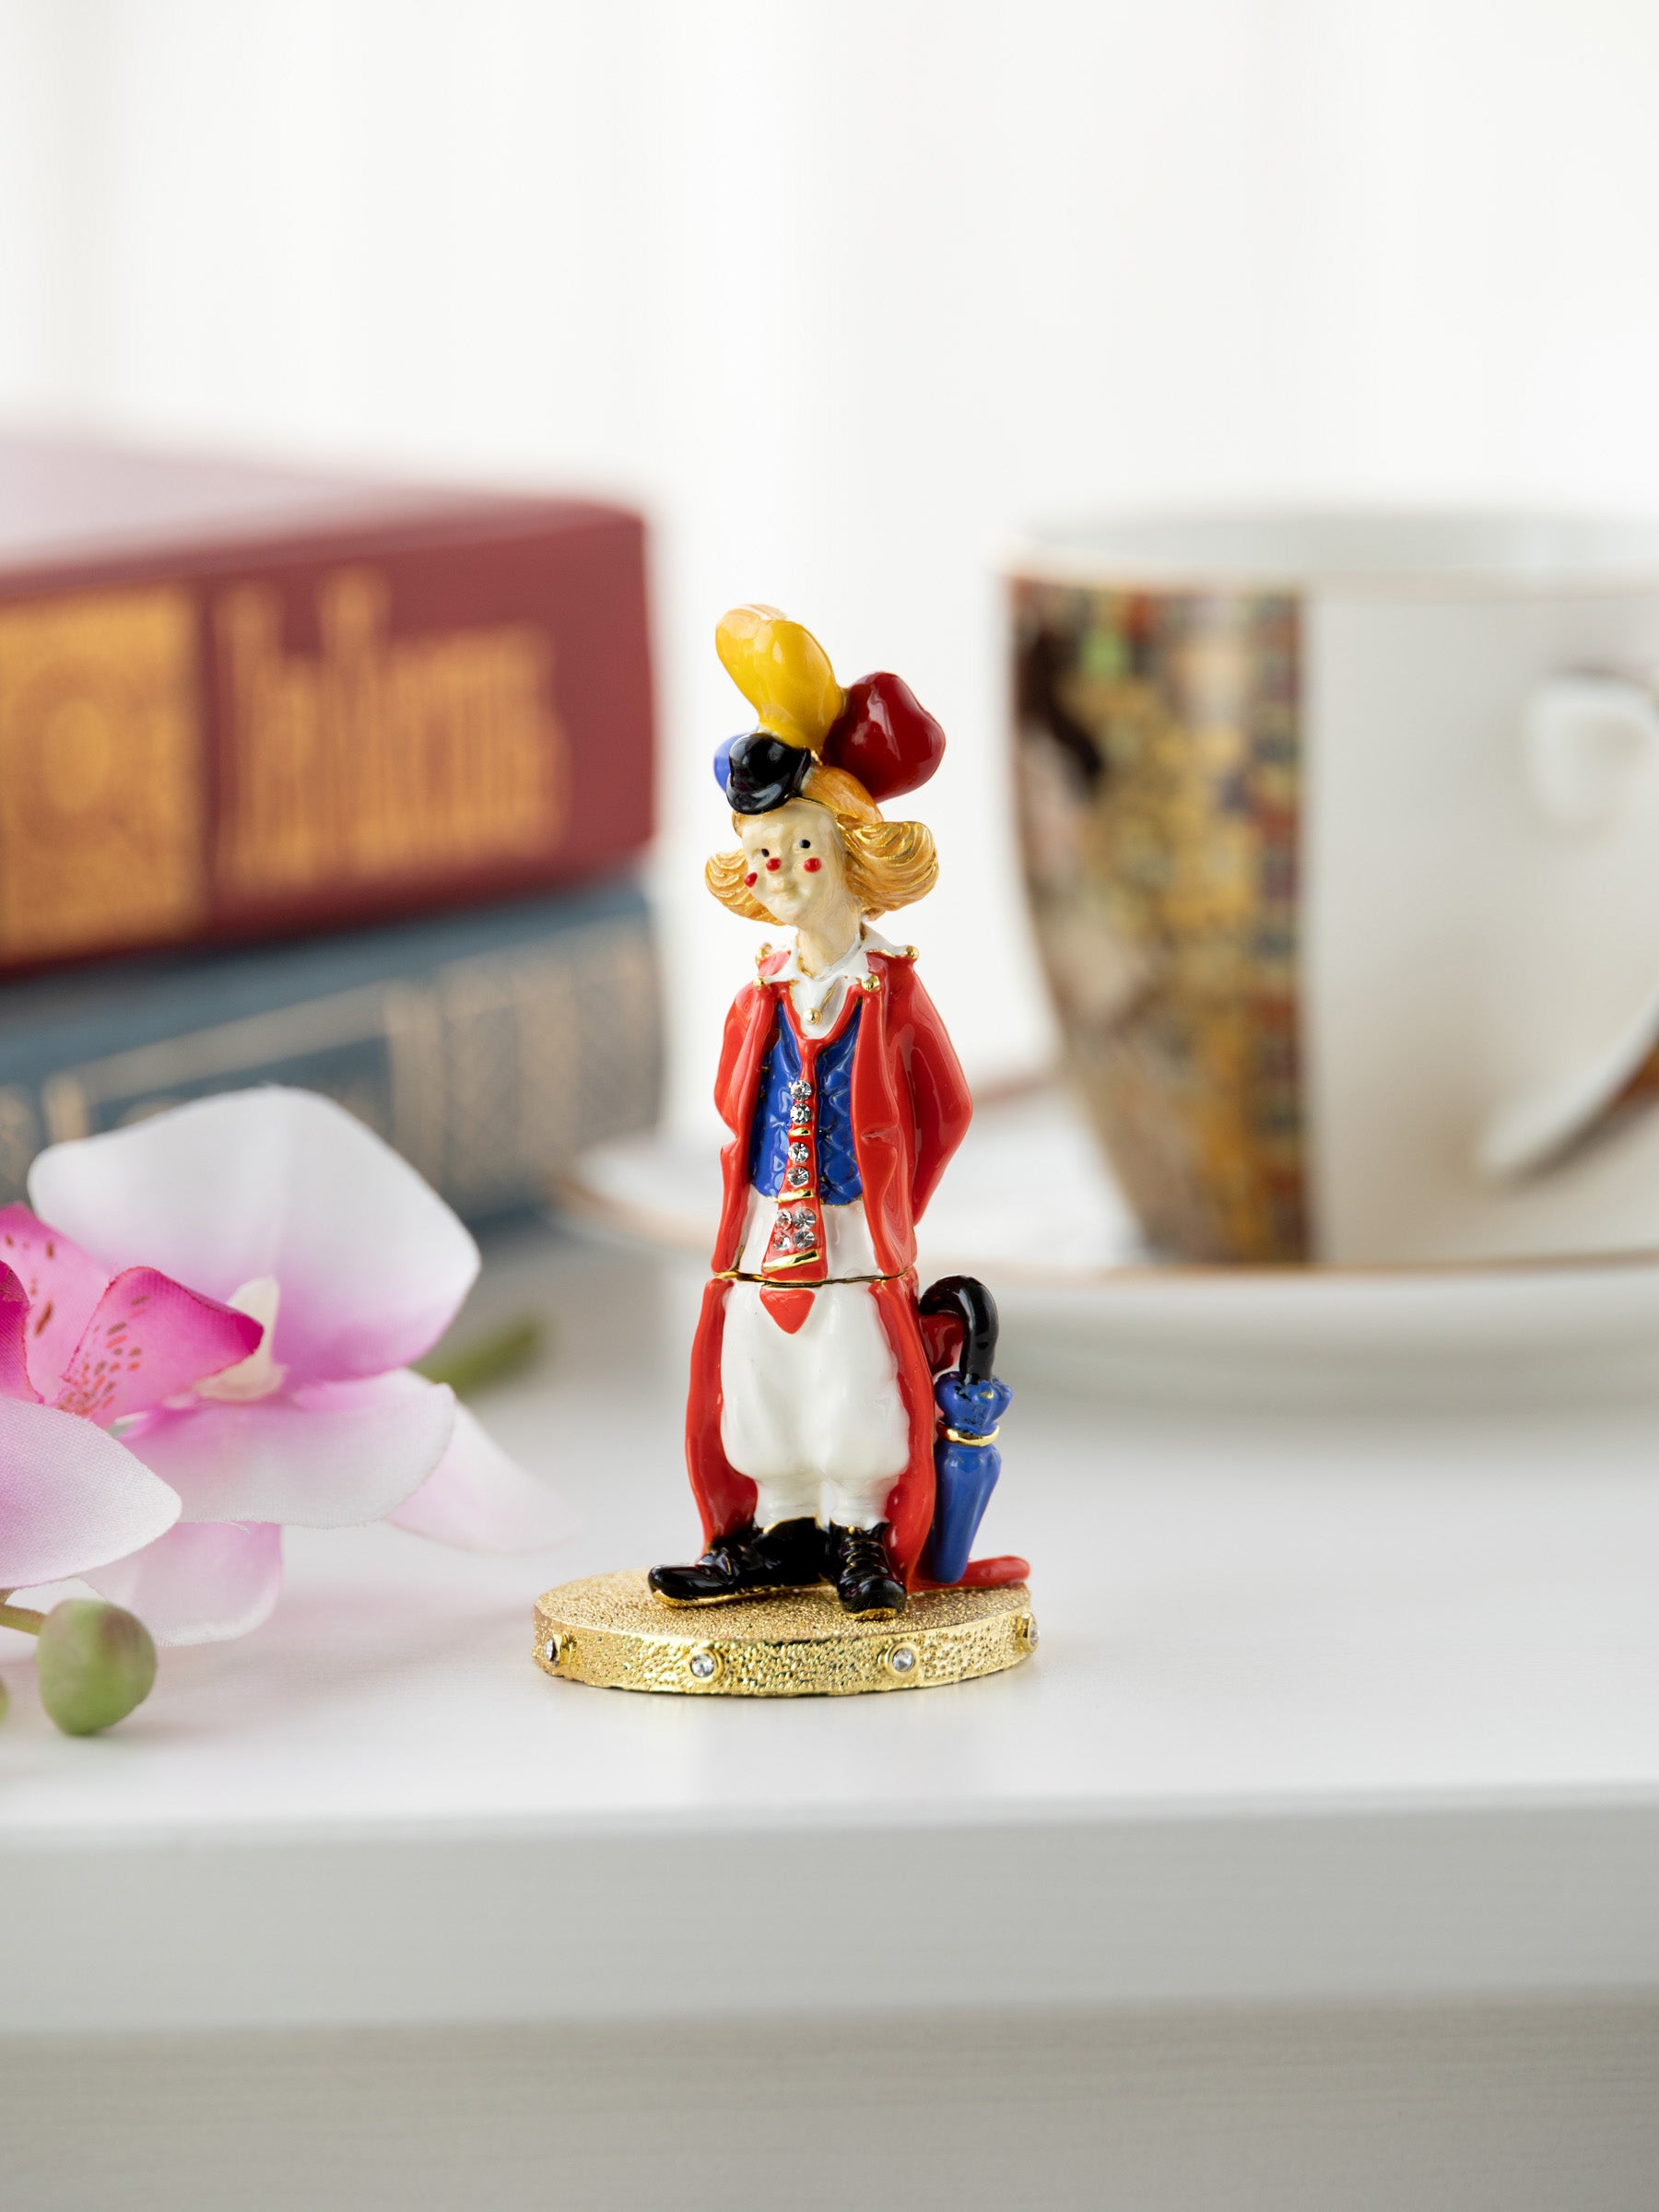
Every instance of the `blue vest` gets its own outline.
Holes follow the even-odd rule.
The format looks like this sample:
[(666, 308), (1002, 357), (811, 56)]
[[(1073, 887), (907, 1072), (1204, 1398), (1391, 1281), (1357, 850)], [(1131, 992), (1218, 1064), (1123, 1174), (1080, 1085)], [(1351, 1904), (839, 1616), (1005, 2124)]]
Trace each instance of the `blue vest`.
[[(816, 1125), (819, 1198), (825, 1206), (850, 1204), (862, 1195), (851, 1112), (852, 1065), (863, 1003), (859, 998), (841, 1035), (816, 1053)], [(775, 1196), (783, 1185), (786, 1167), (790, 1084), (801, 1074), (802, 1056), (795, 1031), (779, 1004), (772, 1036), (761, 1071), (750, 1140), (749, 1180), (764, 1195)]]

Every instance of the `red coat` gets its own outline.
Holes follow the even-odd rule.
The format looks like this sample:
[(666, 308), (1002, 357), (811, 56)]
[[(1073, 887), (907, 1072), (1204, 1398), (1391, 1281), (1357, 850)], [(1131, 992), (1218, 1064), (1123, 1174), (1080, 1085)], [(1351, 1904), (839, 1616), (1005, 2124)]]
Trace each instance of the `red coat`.
[[(883, 1282), (871, 1286), (897, 1362), (900, 1390), (910, 1418), (911, 1453), (888, 1500), (890, 1554), (912, 1583), (932, 1522), (934, 1501), (935, 1371), (953, 1355), (940, 1337), (927, 1343), (916, 1307), (915, 1227), (971, 1119), (971, 1099), (954, 1049), (910, 959), (872, 952), (851, 1073), (851, 1117), (867, 1226)], [(779, 994), (790, 986), (772, 980), (788, 957), (780, 951), (761, 964), (759, 981), (740, 990), (727, 1017), (714, 1100), (733, 1136), (723, 1150), (724, 1207), (693, 1349), (687, 1425), (688, 1465), (708, 1544), (751, 1520), (756, 1494), (753, 1481), (732, 1467), (722, 1448), (722, 1345), (728, 1272), (738, 1265), (748, 1204), (750, 1137), (764, 1060), (776, 1023)], [(978, 1583), (1022, 1580), (1024, 1561), (977, 1561), (964, 1580)]]

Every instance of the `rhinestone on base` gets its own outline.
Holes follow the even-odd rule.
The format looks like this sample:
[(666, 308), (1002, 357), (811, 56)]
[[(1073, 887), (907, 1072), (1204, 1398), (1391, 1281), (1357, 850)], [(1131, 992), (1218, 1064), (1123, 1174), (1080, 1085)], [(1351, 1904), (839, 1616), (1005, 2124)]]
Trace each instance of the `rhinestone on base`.
[(716, 1672), (717, 1663), (714, 1653), (705, 1651), (698, 1651), (691, 1655), (688, 1662), (688, 1672), (698, 1680), (704, 1681), (712, 1679)]
[(895, 1648), (888, 1655), (888, 1665), (893, 1673), (900, 1676), (907, 1675), (915, 1669), (917, 1663), (917, 1653), (912, 1646), (902, 1645)]
[(560, 1639), (556, 1635), (547, 1639), (543, 1647), (543, 1656), (548, 1665), (557, 1666), (560, 1654)]

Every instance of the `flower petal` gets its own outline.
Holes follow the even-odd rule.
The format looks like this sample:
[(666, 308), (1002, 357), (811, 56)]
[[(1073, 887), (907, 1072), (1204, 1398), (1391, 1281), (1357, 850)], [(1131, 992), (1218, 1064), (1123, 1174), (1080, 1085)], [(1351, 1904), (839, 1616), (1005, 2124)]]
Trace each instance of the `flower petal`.
[(106, 1289), (70, 1360), (55, 1401), (63, 1409), (105, 1425), (124, 1416), (157, 1406), (195, 1382), (240, 1363), (257, 1348), (265, 1333), (261, 1321), (194, 1293), (151, 1267), (132, 1267), (116, 1276)]
[(535, 1550), (560, 1540), (571, 1531), (571, 1516), (552, 1490), (503, 1453), (466, 1407), (457, 1405), (452, 1441), (435, 1470), (414, 1494), (388, 1516), (397, 1526), (461, 1548), (509, 1552)]
[(176, 1646), (225, 1640), (244, 1634), (263, 1622), (274, 1607), (282, 1582), (281, 1531), (269, 1524), (180, 1524), (154, 1543), (84, 1578), (103, 1596), (137, 1615), (159, 1643)]
[(429, 1347), (454, 1314), (477, 1272), (478, 1250), (456, 1216), (393, 1149), (333, 1101), (308, 1092), (271, 1086), (194, 1101), (120, 1130), (53, 1147), (38, 1157), (29, 1174), (32, 1201), (112, 1268), (148, 1264), (221, 1301), (254, 1277), (276, 1277), (282, 1295), (273, 1352), (295, 1382), (371, 1376), (405, 1364)]
[(0, 1394), (39, 1404), (39, 1395), (29, 1378), (27, 1361), (28, 1326), (30, 1308), (27, 1290), (15, 1270), (0, 1262)]
[(65, 1369), (109, 1280), (111, 1270), (101, 1267), (69, 1238), (40, 1219), (21, 1204), (0, 1207), (0, 1260), (13, 1267), (21, 1280), (32, 1309), (29, 1351), (31, 1382), (44, 1401), (54, 1401)]
[(214, 1403), (149, 1417), (127, 1435), (128, 1448), (181, 1494), (185, 1522), (267, 1521), (322, 1527), (355, 1524), (382, 1518), (406, 1499), (437, 1466), (449, 1442), (455, 1413), (453, 1393), (405, 1371), (357, 1382), (312, 1384), (302, 1390), (245, 1404)]
[(0, 1588), (18, 1588), (66, 1579), (121, 1557), (161, 1535), (179, 1518), (179, 1498), (119, 1442), (93, 1424), (52, 1407), (0, 1396)]

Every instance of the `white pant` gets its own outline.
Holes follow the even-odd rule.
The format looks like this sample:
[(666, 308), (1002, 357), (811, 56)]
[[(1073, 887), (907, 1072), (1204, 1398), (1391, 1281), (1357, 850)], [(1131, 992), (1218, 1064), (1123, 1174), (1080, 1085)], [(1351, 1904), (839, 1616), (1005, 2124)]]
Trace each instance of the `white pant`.
[[(757, 1485), (756, 1522), (763, 1528), (797, 1517), (867, 1528), (885, 1519), (888, 1496), (910, 1455), (909, 1419), (899, 1387), (897, 1364), (870, 1285), (833, 1281), (813, 1289), (811, 1309), (798, 1332), (785, 1332), (764, 1308), (757, 1282), (732, 1282), (726, 1295), (722, 1359), (722, 1444), (730, 1465)], [(860, 1216), (850, 1243), (867, 1242), (860, 1206), (825, 1209), (827, 1215)], [(756, 1227), (762, 1226), (759, 1208), (751, 1209)], [(762, 1201), (766, 1220), (776, 1202)]]

